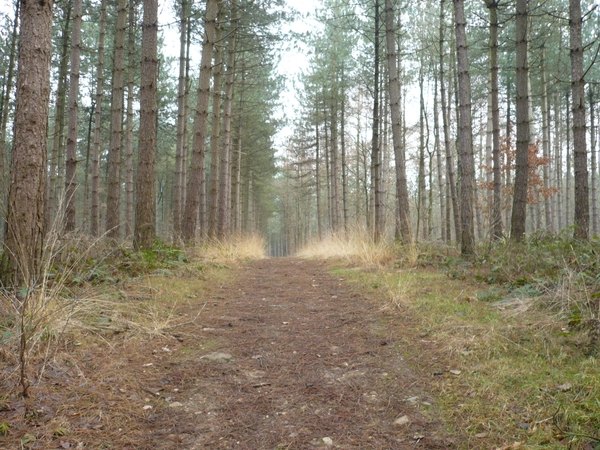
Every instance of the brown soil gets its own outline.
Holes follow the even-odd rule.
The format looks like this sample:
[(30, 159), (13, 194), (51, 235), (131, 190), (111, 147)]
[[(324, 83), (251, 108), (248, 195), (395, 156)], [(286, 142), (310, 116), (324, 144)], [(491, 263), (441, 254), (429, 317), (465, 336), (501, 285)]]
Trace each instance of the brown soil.
[(402, 357), (404, 343), (411, 339), (408, 318), (400, 317), (399, 311), (384, 307), (384, 302), (331, 274), (326, 263), (285, 258), (261, 260), (239, 270), (233, 281), (223, 286), (214, 286), (205, 294), (201, 294), (188, 313), (203, 309), (199, 319), (171, 336), (136, 344), (126, 339), (83, 349), (72, 346), (62, 359), (59, 354), (45, 372), (43, 385), (32, 388), (33, 413), (23, 420), (26, 405), (14, 396), (0, 405), (0, 421), (11, 425), (10, 435), (0, 438), (0, 449), (17, 449), (26, 432), (38, 438), (24, 446), (28, 448), (199, 449), (309, 449), (328, 446), (340, 449), (431, 449), (456, 448), (458, 442), (447, 436), (435, 412), (435, 401), (427, 395), (427, 380), (412, 371)]

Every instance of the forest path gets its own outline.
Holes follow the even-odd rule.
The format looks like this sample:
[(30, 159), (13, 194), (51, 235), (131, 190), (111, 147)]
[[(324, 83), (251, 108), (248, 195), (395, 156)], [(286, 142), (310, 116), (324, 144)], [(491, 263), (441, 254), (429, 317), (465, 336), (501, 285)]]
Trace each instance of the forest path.
[(156, 412), (152, 433), (155, 448), (208, 449), (308, 449), (322, 447), (345, 449), (374, 449), (453, 448), (452, 440), (445, 439), (441, 424), (435, 417), (434, 401), (427, 396), (424, 381), (411, 372), (402, 358), (401, 343), (411, 338), (401, 335), (403, 327), (399, 312), (385, 307), (380, 299), (373, 298), (331, 273), (325, 262), (287, 258), (278, 258), (257, 261), (242, 269), (232, 282), (210, 292), (195, 329), (184, 331), (198, 336), (186, 359), (184, 348), (178, 349), (178, 362), (166, 373), (158, 373), (155, 382), (169, 387), (173, 393), (165, 414)]

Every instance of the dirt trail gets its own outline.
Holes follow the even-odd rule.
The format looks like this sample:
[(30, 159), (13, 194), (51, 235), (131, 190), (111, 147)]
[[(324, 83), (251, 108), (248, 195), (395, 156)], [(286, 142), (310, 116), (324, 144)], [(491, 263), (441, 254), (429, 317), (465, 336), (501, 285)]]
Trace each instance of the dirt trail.
[(202, 313), (199, 343), (202, 347), (201, 357), (181, 360), (170, 373), (155, 381), (167, 385), (179, 384), (181, 388), (168, 401), (169, 428), (156, 416), (154, 422), (153, 441), (156, 448), (209, 449), (308, 449), (319, 447), (346, 449), (373, 449), (454, 448), (452, 441), (444, 438), (440, 423), (436, 421), (433, 402), (423, 391), (423, 383), (407, 368), (400, 355), (398, 328), (389, 326), (390, 315), (382, 310), (380, 301), (366, 297), (340, 278), (333, 277), (324, 263), (286, 258), (259, 261), (244, 269), (233, 283), (214, 292)]
[[(84, 448), (131, 450), (164, 450), (243, 449), (256, 450), (332, 448), (339, 449), (456, 449), (457, 442), (446, 435), (435, 413), (435, 401), (426, 394), (429, 376), (419, 377), (409, 369), (401, 354), (417, 355), (420, 350), (402, 348), (415, 341), (416, 328), (402, 312), (333, 274), (325, 263), (287, 258), (262, 260), (235, 270), (233, 278), (221, 287), (213, 280), (199, 281), (197, 272), (179, 277), (160, 275), (139, 281), (164, 297), (172, 288), (175, 304), (190, 303), (183, 310), (173, 311), (182, 326), (148, 340), (133, 339), (126, 331), (95, 338), (87, 344), (85, 334), (63, 343), (65, 348), (47, 363), (41, 382), (33, 387), (29, 410), (19, 396), (0, 397), (0, 423), (10, 424), (9, 434), (0, 437), (0, 450)], [(145, 302), (143, 298), (122, 291), (131, 302)]]

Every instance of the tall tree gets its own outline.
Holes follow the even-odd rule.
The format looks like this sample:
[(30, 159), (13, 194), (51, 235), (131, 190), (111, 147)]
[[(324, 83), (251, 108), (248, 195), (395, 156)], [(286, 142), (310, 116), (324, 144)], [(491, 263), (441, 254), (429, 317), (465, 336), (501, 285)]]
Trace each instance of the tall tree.
[(121, 188), (121, 166), (123, 123), (123, 104), (125, 61), (125, 43), (128, 1), (124, 0), (118, 0), (116, 25), (114, 43), (111, 108), (110, 137), (110, 145), (108, 157), (108, 175), (106, 225), (107, 236), (117, 240), (120, 236), (120, 210)]
[(219, 180), (220, 181), (219, 196), (218, 219), (218, 235), (222, 237), (226, 236), (231, 230), (231, 167), (232, 118), (234, 87), (234, 81), (236, 65), (236, 56), (238, 24), (238, 0), (232, 0), (230, 12), (230, 27), (228, 31), (229, 37), (227, 49), (227, 60), (225, 86), (225, 98), (223, 114), (223, 131)]
[(180, 30), (180, 44), (179, 67), (177, 117), (177, 136), (173, 199), (173, 226), (175, 237), (178, 238), (181, 236), (181, 221), (183, 201), (184, 169), (185, 135), (187, 115), (187, 100), (186, 75), (187, 57), (186, 47), (189, 31), (187, 26), (188, 18), (188, 0), (181, 0)]
[(204, 168), (205, 164), (205, 143), (210, 91), (211, 64), (215, 40), (216, 23), (219, 7), (218, 0), (207, 0), (205, 16), (204, 35), (197, 100), (196, 114), (194, 124), (193, 149), (188, 181), (184, 219), (182, 229), (182, 237), (187, 244), (194, 244), (198, 219), (198, 215), (201, 214), (202, 231), (205, 232), (206, 210), (206, 192)]
[(492, 239), (499, 239), (503, 236), (502, 223), (501, 168), (500, 131), (500, 126), (498, 64), (498, 30), (499, 26), (498, 19), (498, 0), (484, 0), (489, 11), (489, 17), (490, 35), (489, 44), (490, 78), (490, 89), (492, 132), (492, 155), (493, 177), (493, 195), (491, 216), (492, 234)]
[(64, 20), (63, 27), (61, 31), (61, 47), (60, 60), (58, 72), (58, 84), (56, 94), (54, 116), (54, 126), (52, 142), (52, 149), (49, 164), (49, 183), (47, 192), (46, 211), (45, 217), (48, 226), (53, 226), (55, 214), (58, 212), (60, 192), (62, 192), (59, 181), (62, 175), (61, 171), (64, 141), (64, 121), (65, 117), (68, 65), (69, 60), (68, 56), (72, 6), (72, 2), (63, 5), (63, 16)]
[(45, 224), (44, 215), (45, 211), (46, 163), (50, 84), (50, 68), (52, 49), (51, 35), (53, 0), (48, 0), (22, 2), (15, 117), (14, 122), (14, 147), (11, 171), (11, 181), (8, 199), (7, 224), (6, 235), (0, 268), (0, 278), (5, 286), (20, 288), (33, 288), (38, 282), (42, 267), (42, 255), (44, 246)]
[(218, 203), (219, 193), (219, 167), (221, 134), (221, 115), (222, 93), (223, 67), (223, 24), (225, 16), (222, 7), (217, 18), (214, 52), (213, 77), (212, 108), (212, 116), (210, 146), (210, 159), (211, 157), (208, 197), (208, 235), (212, 237), (216, 236), (219, 216), (218, 210), (221, 205)]
[(134, 1), (130, 1), (129, 10), (128, 43), (127, 93), (126, 116), (125, 157), (125, 234), (127, 238), (133, 237), (134, 219), (134, 91), (136, 68), (137, 68), (135, 50), (136, 44), (135, 40), (136, 6)]
[(92, 236), (98, 236), (100, 229), (100, 164), (101, 142), (101, 132), (102, 112), (104, 81), (104, 51), (106, 16), (106, 0), (102, 0), (100, 7), (99, 40), (98, 38), (96, 77), (95, 98), (94, 125), (94, 133), (92, 151), (92, 172), (91, 205), (90, 232)]
[(475, 250), (473, 211), (474, 167), (472, 137), (471, 101), (470, 78), (468, 67), (468, 61), (466, 33), (466, 22), (464, 12), (464, 0), (454, 0), (454, 8), (458, 79), (458, 94), (460, 106), (459, 117), (459, 154), (462, 172), (460, 181), (461, 201), (460, 209), (461, 225), (461, 254), (466, 255), (473, 255)]
[(134, 233), (134, 249), (151, 249), (155, 235), (154, 212), (155, 198), (154, 194), (156, 149), (157, 89), (158, 60), (157, 55), (158, 15), (158, 0), (144, 0), (143, 4), (144, 8), (142, 30), (142, 51), (140, 105), (140, 131), (138, 157), (138, 167), (136, 187), (136, 209)]
[[(458, 196), (456, 190), (456, 184), (454, 174), (454, 167), (453, 156), (450, 143), (450, 109), (447, 100), (445, 73), (445, 63), (444, 59), (445, 51), (444, 39), (445, 29), (445, 10), (444, 6), (445, 0), (440, 0), (439, 29), (439, 44), (440, 50), (439, 57), (440, 95), (442, 119), (442, 123), (444, 138), (444, 147), (446, 158), (446, 170), (448, 190), (451, 198), (456, 240), (460, 240), (461, 232), (461, 224), (459, 215)], [(447, 237), (450, 242), (451, 230), (449, 226), (449, 219), (447, 225)], [(450, 217), (450, 204), (446, 211), (447, 217)], [(448, 94), (448, 98), (452, 97)]]
[(384, 207), (382, 191), (382, 162), (379, 131), (380, 125), (380, 106), (379, 108), (380, 96), (380, 4), (379, 0), (375, 0), (375, 6), (374, 15), (375, 19), (374, 30), (374, 64), (373, 105), (372, 133), (371, 150), (371, 186), (374, 203), (374, 221), (373, 228), (375, 240), (382, 239), (384, 232)]
[(79, 89), (81, 50), (81, 36), (83, 5), (83, 0), (73, 0), (73, 26), (71, 40), (71, 60), (68, 105), (68, 129), (66, 159), (65, 190), (65, 231), (75, 231), (75, 216), (76, 172), (78, 159), (77, 154)]
[(529, 167), (528, 163), (530, 136), (529, 97), (528, 81), (529, 77), (528, 56), (528, 0), (517, 0), (516, 5), (516, 117), (517, 132), (516, 153), (516, 167), (514, 183), (513, 206), (511, 221), (511, 236), (518, 242), (523, 239), (525, 231)]
[(573, 153), (575, 202), (574, 223), (574, 237), (581, 239), (588, 240), (589, 228), (588, 169), (587, 164), (585, 103), (583, 59), (582, 28), (581, 0), (569, 0), (571, 77), (573, 128)]

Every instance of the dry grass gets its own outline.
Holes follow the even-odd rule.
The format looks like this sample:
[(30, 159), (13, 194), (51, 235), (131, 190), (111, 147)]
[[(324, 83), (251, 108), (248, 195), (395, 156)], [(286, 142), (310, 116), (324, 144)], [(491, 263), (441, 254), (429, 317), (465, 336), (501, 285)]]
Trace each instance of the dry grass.
[(225, 239), (214, 239), (200, 245), (198, 249), (197, 257), (202, 260), (215, 264), (234, 265), (241, 262), (263, 259), (266, 258), (266, 246), (264, 238), (259, 235), (252, 234), (250, 235), (235, 235)]
[(303, 258), (328, 259), (333, 259), (342, 260), (354, 265), (368, 268), (381, 267), (398, 259), (397, 247), (385, 239), (375, 242), (367, 231), (363, 229), (355, 229), (346, 233), (342, 232), (330, 234), (321, 240), (312, 242), (298, 251), (296, 256)]

